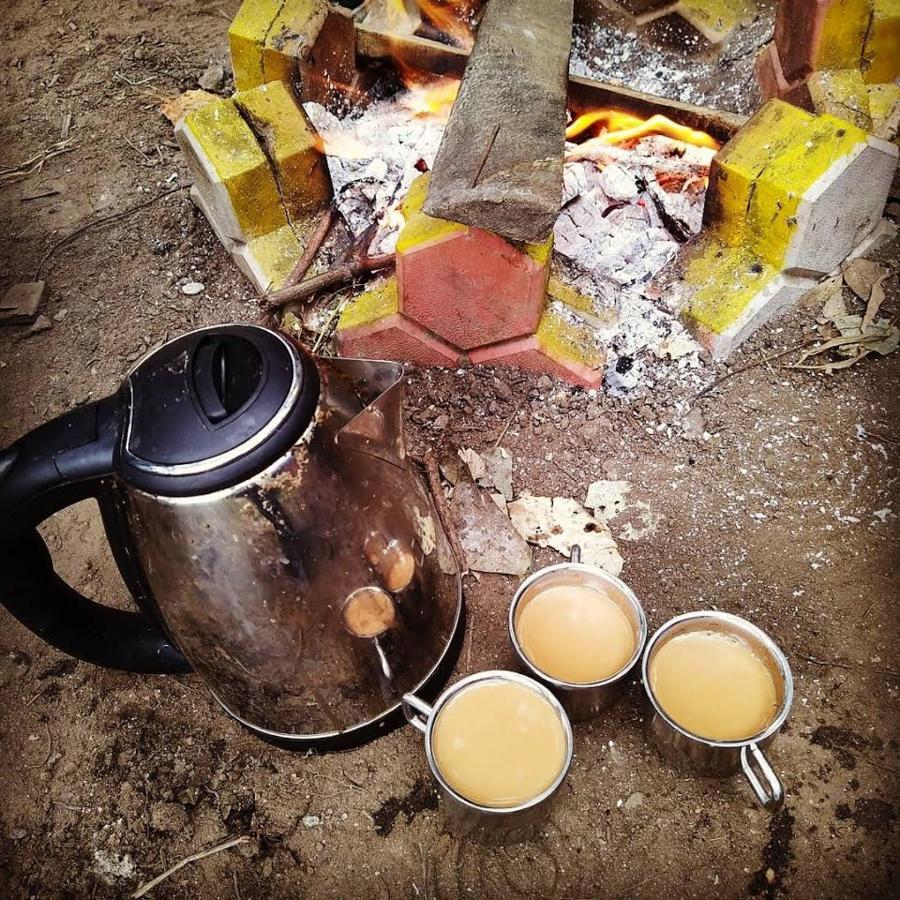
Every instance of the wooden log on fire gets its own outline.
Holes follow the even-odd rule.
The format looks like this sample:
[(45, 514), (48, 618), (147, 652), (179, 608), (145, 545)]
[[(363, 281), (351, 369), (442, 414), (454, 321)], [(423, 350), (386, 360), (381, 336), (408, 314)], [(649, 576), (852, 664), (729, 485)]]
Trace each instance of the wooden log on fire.
[(485, 229), (513, 240), (540, 242), (550, 234), (561, 204), (568, 65), (572, 34), (573, 0), (489, 0), (434, 165), (424, 211), (431, 215)]

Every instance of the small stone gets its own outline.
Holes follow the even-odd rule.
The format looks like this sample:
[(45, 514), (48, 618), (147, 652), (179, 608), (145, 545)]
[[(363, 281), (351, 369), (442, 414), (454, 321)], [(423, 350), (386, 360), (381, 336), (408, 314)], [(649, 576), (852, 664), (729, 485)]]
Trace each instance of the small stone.
[(205, 285), (199, 282), (193, 281), (189, 281), (181, 286), (181, 292), (186, 295), (191, 296), (199, 294), (205, 290)]
[(637, 808), (643, 803), (645, 796), (642, 792), (634, 792), (624, 801), (623, 808), (627, 810), (631, 810)]
[(198, 80), (198, 84), (201, 89), (211, 91), (218, 91), (223, 88), (225, 80), (225, 72), (222, 65), (215, 63), (211, 63), (200, 76)]
[(9, 833), (9, 838), (14, 841), (19, 841), (26, 837), (27, 833), (24, 829), (16, 829)]
[(42, 314), (37, 317), (26, 333), (26, 338), (51, 329), (53, 325), (52, 321), (46, 316)]
[(322, 820), (319, 816), (315, 815), (308, 814), (302, 817), (302, 821), (303, 825), (308, 828), (312, 828), (321, 825)]
[(57, 322), (61, 322), (65, 319), (69, 312), (68, 308), (61, 308), (55, 315), (54, 313), (53, 319)]
[(776, 873), (771, 867), (766, 870), (765, 875), (768, 884), (774, 884), (776, 877)]
[(446, 428), (450, 420), (448, 414), (441, 414), (434, 420), (433, 426), (435, 430), (442, 430)]

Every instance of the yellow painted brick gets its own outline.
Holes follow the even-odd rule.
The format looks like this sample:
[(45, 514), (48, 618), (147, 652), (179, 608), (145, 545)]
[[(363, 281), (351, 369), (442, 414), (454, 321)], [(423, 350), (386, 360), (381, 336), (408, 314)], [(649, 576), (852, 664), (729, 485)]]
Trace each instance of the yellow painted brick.
[(590, 313), (594, 313), (594, 304), (592, 299), (581, 293), (558, 278), (551, 276), (548, 281), (547, 292), (550, 298), (557, 300), (577, 311)]
[(221, 100), (208, 104), (184, 117), (184, 127), (190, 131), (205, 157), (208, 165), (226, 188), (237, 220), (245, 236), (249, 239), (265, 234), (287, 223), (272, 170), (253, 133), (231, 100)]
[(457, 233), (464, 233), (468, 226), (429, 216), (422, 211), (428, 188), (429, 174), (422, 174), (413, 181), (407, 194), (399, 207), (406, 221), (397, 239), (396, 252), (403, 253), (417, 246)]
[(835, 70), (821, 70), (812, 73), (806, 82), (814, 109), (819, 113), (826, 113), (846, 120), (866, 131), (871, 131), (872, 121), (870, 114), (867, 86), (859, 68)]
[(690, 246), (684, 252), (686, 257), (680, 262), (683, 266), (683, 279), (686, 285), (695, 288), (681, 314), (714, 333), (720, 334), (728, 330), (762, 288), (778, 274), (778, 270), (757, 257), (749, 249), (727, 247), (711, 238)]
[(247, 90), (275, 79), (290, 83), (294, 80), (297, 61), (304, 46), (311, 46), (323, 25), (328, 9), (326, 0), (244, 0), (229, 30), (229, 39), (235, 83), (237, 90)]
[(832, 0), (824, 20), (816, 59), (814, 65), (814, 69), (836, 69), (859, 68), (862, 60), (864, 42), (872, 13), (872, 0)]
[(890, 138), (890, 135), (884, 135), (883, 131), (886, 125), (889, 131), (894, 125), (887, 120), (900, 119), (898, 112), (898, 105), (900, 105), (900, 86), (893, 83), (868, 85), (869, 106), (873, 125), (872, 129), (874, 133)]
[(604, 352), (597, 344), (595, 330), (587, 325), (582, 326), (571, 323), (558, 312), (548, 307), (542, 315), (536, 334), (537, 343), (543, 353), (552, 359), (562, 363), (567, 362), (575, 362), (591, 368), (597, 368), (603, 365), (605, 358)]
[(725, 145), (715, 159), (707, 202), (706, 223), (724, 243), (734, 246), (745, 245), (776, 267), (782, 263), (797, 228), (796, 214), (804, 194), (840, 159), (866, 140), (866, 133), (849, 123), (828, 115), (815, 116), (782, 101), (771, 100)]
[(260, 282), (269, 281), (269, 290), (277, 290), (292, 272), (303, 252), (303, 248), (291, 227), (286, 225), (253, 240), (247, 245), (246, 254), (251, 257), (254, 265), (261, 275)]
[(865, 79), (869, 84), (886, 83), (891, 82), (900, 75), (900, 0), (874, 0), (872, 18), (863, 54), (862, 66)]
[(344, 307), (338, 323), (338, 331), (370, 324), (399, 312), (399, 302), (396, 278), (392, 276), (381, 285), (361, 294)]
[(756, 4), (751, 0), (681, 0), (675, 11), (707, 38), (711, 43), (716, 44), (725, 39), (743, 19), (756, 11)]
[(284, 0), (244, 0), (229, 28), (228, 35), (235, 86), (238, 90), (245, 90), (256, 86), (264, 82), (262, 63), (262, 53), (267, 34), (278, 12), (284, 4)]
[(234, 100), (255, 133), (274, 168), (276, 180), (290, 221), (322, 208), (331, 198), (331, 183), (325, 159), (317, 147), (317, 136), (290, 90), (283, 82), (275, 81), (234, 95)]

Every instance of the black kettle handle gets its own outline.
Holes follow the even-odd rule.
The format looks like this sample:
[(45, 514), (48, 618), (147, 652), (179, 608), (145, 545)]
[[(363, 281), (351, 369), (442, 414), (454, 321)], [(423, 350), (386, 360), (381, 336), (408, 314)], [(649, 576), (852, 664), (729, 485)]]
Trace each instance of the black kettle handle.
[(49, 552), (34, 526), (62, 508), (97, 494), (102, 479), (112, 474), (123, 418), (121, 397), (115, 395), (80, 407), (34, 430), (0, 453), (0, 602), (23, 624), (55, 648), (83, 660), (103, 666), (144, 673), (175, 673), (191, 671), (186, 661), (154, 620), (143, 613), (112, 609), (82, 596), (56, 575)]

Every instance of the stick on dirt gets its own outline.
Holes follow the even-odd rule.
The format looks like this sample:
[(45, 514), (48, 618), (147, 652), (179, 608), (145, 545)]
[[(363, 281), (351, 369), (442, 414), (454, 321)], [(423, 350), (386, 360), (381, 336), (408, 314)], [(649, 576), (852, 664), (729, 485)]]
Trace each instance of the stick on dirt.
[(134, 900), (143, 896), (166, 879), (186, 865), (203, 859), (209, 856), (247, 842), (252, 839), (248, 836), (242, 836), (226, 841), (207, 850), (193, 854), (184, 858), (152, 880), (142, 885), (129, 896)]
[(548, 236), (559, 213), (561, 203), (566, 99), (573, 16), (573, 0), (492, 0), (488, 4), (434, 164), (424, 211), (431, 215), (492, 231), (513, 240), (540, 242)]
[(87, 231), (114, 223), (150, 206), (160, 200), (173, 194), (190, 189), (188, 185), (183, 185), (162, 192), (141, 203), (116, 213), (89, 222), (67, 235), (50, 248), (41, 260), (36, 270), (34, 280), (40, 280), (40, 276), (46, 264), (57, 251), (71, 242)]
[(392, 253), (376, 256), (349, 260), (329, 271), (305, 280), (293, 286), (285, 288), (271, 294), (264, 298), (265, 305), (271, 310), (279, 309), (289, 303), (306, 300), (327, 289), (341, 286), (351, 281), (360, 275), (393, 266), (395, 257)]
[(456, 560), (458, 569), (461, 575), (468, 572), (467, 559), (461, 544), (448, 508), (441, 483), (438, 462), (430, 450), (419, 460), (425, 471), (430, 492), (445, 532), (451, 545), (451, 549)]
[(331, 230), (337, 218), (337, 210), (331, 203), (323, 215), (300, 259), (282, 286), (282, 290), (295, 285), (303, 279)]

